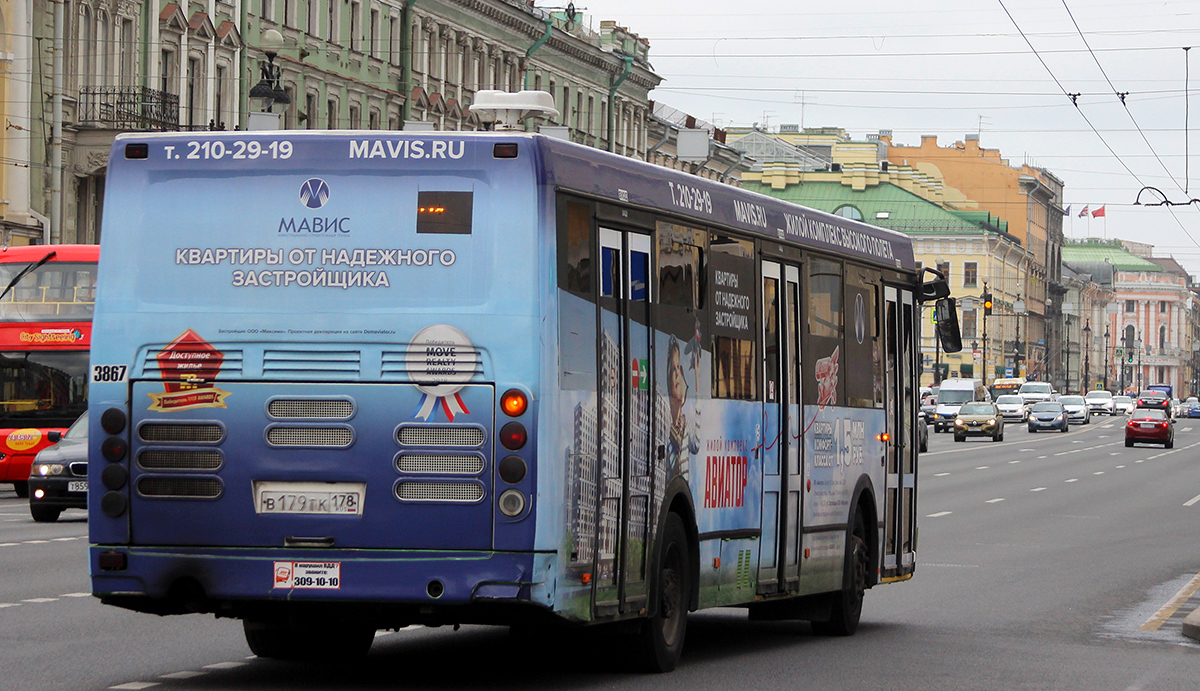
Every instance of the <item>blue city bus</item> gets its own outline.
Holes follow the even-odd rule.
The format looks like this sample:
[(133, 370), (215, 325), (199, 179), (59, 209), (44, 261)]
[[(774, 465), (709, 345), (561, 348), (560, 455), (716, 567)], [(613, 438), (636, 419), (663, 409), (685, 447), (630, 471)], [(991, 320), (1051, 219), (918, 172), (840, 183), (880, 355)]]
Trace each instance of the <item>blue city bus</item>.
[(523, 133), (284, 132), (120, 134), (109, 161), (90, 376), (90, 566), (94, 594), (107, 604), (156, 614), (206, 613), (242, 619), (249, 647), (261, 657), (306, 659), (366, 654), (376, 631), (417, 624), (586, 625), (620, 622), (646, 670), (670, 670), (679, 658), (689, 611), (716, 606), (746, 606), (754, 619), (808, 619), (819, 633), (849, 635), (856, 629), (866, 588), (912, 577), (916, 561), (916, 342), (920, 302), (948, 294), (943, 279), (922, 280), (903, 235), (557, 139)]

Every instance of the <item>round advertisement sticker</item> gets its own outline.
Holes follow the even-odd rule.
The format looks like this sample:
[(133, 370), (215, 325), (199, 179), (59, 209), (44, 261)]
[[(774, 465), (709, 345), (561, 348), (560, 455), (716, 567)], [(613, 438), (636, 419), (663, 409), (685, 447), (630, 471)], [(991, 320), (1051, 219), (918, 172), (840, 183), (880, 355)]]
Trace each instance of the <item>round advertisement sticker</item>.
[(12, 431), (7, 437), (6, 441), (9, 448), (16, 451), (20, 451), (27, 450), (35, 446), (42, 441), (42, 434), (40, 430), (33, 428), (25, 428)]
[(473, 377), (478, 365), (478, 354), (466, 334), (456, 327), (444, 323), (423, 328), (413, 336), (406, 359), (407, 370), (421, 392), (434, 396), (449, 396), (458, 392)]

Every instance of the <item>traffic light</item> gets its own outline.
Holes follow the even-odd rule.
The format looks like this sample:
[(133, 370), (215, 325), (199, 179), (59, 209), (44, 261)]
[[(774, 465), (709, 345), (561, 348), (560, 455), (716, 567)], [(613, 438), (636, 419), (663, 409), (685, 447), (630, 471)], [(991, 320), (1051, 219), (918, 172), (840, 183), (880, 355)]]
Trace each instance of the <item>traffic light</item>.
[(988, 316), (992, 314), (993, 303), (992, 294), (988, 293), (983, 293), (982, 298), (984, 309), (984, 315)]
[(1126, 348), (1126, 361), (1130, 364), (1134, 363), (1134, 349), (1130, 348)]

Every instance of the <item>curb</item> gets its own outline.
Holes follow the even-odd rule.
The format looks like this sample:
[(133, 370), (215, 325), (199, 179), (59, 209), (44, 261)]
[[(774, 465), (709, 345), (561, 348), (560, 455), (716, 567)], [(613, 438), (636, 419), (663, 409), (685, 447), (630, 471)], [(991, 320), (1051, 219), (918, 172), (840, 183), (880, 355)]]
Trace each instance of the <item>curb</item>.
[(1200, 607), (1186, 617), (1182, 626), (1182, 633), (1189, 638), (1200, 641)]

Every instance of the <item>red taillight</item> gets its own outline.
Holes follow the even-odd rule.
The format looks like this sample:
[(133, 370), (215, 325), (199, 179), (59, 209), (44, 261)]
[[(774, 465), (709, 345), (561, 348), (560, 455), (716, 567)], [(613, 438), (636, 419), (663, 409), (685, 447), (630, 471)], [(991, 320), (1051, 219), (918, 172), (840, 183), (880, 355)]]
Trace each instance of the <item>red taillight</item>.
[(1169, 424), (1169, 422), (1162, 422), (1160, 423), (1159, 423), (1161, 427), (1165, 429), (1168, 428)]
[(521, 449), (527, 443), (527, 433), (525, 428), (520, 422), (509, 422), (502, 427), (500, 433), (500, 440), (502, 445), (506, 448), (513, 451)]

